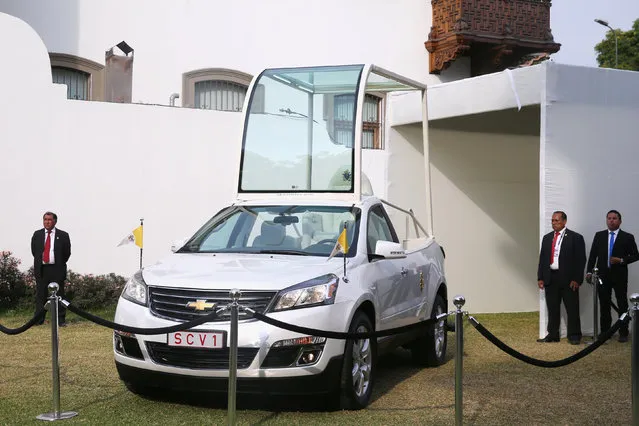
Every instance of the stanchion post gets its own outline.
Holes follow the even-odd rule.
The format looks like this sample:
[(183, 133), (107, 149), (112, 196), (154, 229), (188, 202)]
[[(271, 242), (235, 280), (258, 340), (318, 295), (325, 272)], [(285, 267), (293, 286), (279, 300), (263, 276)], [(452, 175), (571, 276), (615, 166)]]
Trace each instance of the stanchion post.
[(639, 319), (639, 293), (634, 293), (630, 296), (630, 300), (633, 305), (630, 310), (633, 322), (632, 327), (631, 369), (632, 379), (632, 425), (639, 425), (639, 327), (638, 323)]
[(76, 416), (77, 412), (70, 411), (64, 412), (60, 412), (60, 385), (59, 362), (59, 342), (58, 333), (59, 329), (58, 318), (58, 299), (57, 292), (60, 286), (56, 283), (50, 283), (48, 287), (51, 294), (48, 302), (50, 317), (52, 342), (52, 374), (53, 412), (38, 415), (36, 419), (48, 421), (62, 420)]
[(456, 312), (455, 323), (456, 345), (455, 368), (455, 426), (461, 426), (463, 423), (463, 313), (461, 309), (465, 303), (465, 299), (463, 295), (459, 295), (454, 298), (453, 302), (457, 309)]
[(228, 396), (228, 422), (229, 426), (236, 426), (236, 389), (237, 373), (238, 329), (238, 313), (239, 307), (238, 303), (241, 293), (238, 289), (232, 289), (229, 293), (232, 300), (230, 307), (230, 314), (231, 318), (230, 329), (229, 371)]
[(598, 269), (596, 266), (593, 270), (592, 278), (591, 279), (593, 286), (593, 342), (598, 339), (599, 329), (598, 299), (598, 288), (599, 282)]

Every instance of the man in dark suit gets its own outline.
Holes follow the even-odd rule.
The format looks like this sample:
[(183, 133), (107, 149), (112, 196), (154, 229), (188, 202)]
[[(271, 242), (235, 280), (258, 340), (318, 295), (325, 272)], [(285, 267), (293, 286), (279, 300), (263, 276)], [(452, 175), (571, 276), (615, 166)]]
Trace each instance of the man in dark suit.
[[(628, 311), (627, 289), (628, 275), (627, 265), (639, 260), (639, 254), (634, 236), (620, 229), (621, 221), (621, 214), (616, 210), (610, 210), (606, 217), (607, 229), (596, 233), (593, 240), (588, 261), (587, 271), (592, 271), (593, 267), (597, 265), (599, 275), (602, 279), (603, 285), (598, 285), (598, 290), (600, 309), (600, 328), (603, 333), (611, 327), (611, 304), (612, 290), (614, 289), (618, 307), (621, 313)], [(627, 323), (619, 331), (619, 342), (627, 342), (629, 331)], [(587, 280), (591, 278), (591, 273), (587, 273)]]
[(582, 336), (580, 323), (579, 304), (579, 287), (583, 281), (586, 261), (584, 238), (580, 234), (566, 228), (567, 216), (563, 211), (555, 211), (552, 216), (552, 225), (553, 231), (543, 236), (538, 267), (538, 286), (545, 291), (546, 302), (548, 313), (547, 335), (537, 341), (542, 342), (558, 342), (560, 338), (559, 330), (561, 301), (563, 301), (567, 314), (567, 329), (568, 339), (571, 344), (579, 344)]
[[(48, 295), (48, 285), (53, 282), (58, 283), (59, 287), (58, 295), (64, 298), (64, 283), (66, 279), (67, 271), (67, 262), (71, 254), (71, 245), (68, 233), (56, 228), (57, 218), (57, 214), (50, 212), (46, 212), (43, 216), (43, 222), (44, 228), (34, 232), (31, 241), (31, 249), (34, 260), (34, 274), (36, 281), (36, 311), (45, 305)], [(66, 311), (62, 304), (59, 304), (58, 319), (60, 326), (66, 326), (65, 315)], [(44, 317), (41, 317), (40, 325), (44, 322)]]

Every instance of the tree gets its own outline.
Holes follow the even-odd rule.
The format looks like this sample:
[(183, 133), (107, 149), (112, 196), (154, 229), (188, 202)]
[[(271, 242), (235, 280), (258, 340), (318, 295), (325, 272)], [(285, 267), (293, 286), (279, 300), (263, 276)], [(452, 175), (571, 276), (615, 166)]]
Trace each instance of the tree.
[[(618, 64), (617, 68), (620, 69), (639, 71), (639, 19), (634, 21), (632, 29), (625, 31), (615, 30), (618, 41)], [(615, 38), (612, 31), (608, 31), (604, 40), (599, 43), (594, 47), (597, 54), (597, 61), (600, 67), (611, 68), (615, 68)]]

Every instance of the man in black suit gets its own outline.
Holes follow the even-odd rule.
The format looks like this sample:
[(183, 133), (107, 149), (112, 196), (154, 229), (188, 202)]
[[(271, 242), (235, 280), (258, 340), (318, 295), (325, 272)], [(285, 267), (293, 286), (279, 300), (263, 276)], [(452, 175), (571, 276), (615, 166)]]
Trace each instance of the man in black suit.
[(566, 228), (567, 216), (563, 211), (555, 211), (552, 216), (552, 225), (553, 231), (543, 237), (540, 253), (538, 268), (538, 286), (545, 291), (546, 302), (548, 313), (547, 335), (537, 342), (558, 342), (560, 338), (559, 330), (560, 326), (560, 311), (562, 299), (566, 310), (568, 322), (567, 327), (568, 340), (572, 344), (579, 344), (582, 336), (580, 323), (579, 304), (579, 289), (584, 277), (584, 268), (586, 263), (585, 244), (582, 235)]
[[(612, 290), (614, 289), (615, 295), (620, 313), (628, 311), (627, 289), (628, 275), (627, 265), (639, 260), (639, 254), (634, 236), (620, 229), (621, 221), (621, 214), (616, 210), (610, 210), (606, 217), (607, 229), (596, 233), (593, 240), (588, 261), (587, 271), (592, 271), (593, 267), (597, 265), (599, 275), (602, 279), (603, 285), (598, 285), (598, 291), (600, 307), (600, 328), (603, 333), (611, 327), (611, 304)], [(619, 331), (619, 342), (627, 342), (629, 331), (627, 323)], [(586, 277), (589, 281), (592, 273), (588, 273)]]
[[(44, 228), (34, 232), (31, 241), (31, 249), (34, 260), (34, 274), (36, 281), (36, 311), (45, 305), (48, 295), (48, 285), (53, 282), (58, 283), (59, 287), (58, 295), (64, 298), (64, 283), (66, 279), (67, 271), (67, 262), (71, 254), (71, 245), (68, 233), (55, 227), (57, 220), (57, 214), (50, 212), (46, 212), (43, 216), (43, 222)], [(60, 326), (65, 326), (65, 315), (66, 311), (62, 304), (59, 304), (58, 319)], [(44, 322), (44, 317), (41, 317), (40, 325)]]

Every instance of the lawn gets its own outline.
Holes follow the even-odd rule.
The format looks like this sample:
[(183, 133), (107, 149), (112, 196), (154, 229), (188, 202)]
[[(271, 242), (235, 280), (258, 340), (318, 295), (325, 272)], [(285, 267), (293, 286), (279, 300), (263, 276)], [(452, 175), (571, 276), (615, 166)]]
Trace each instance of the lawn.
[[(578, 425), (631, 424), (631, 343), (622, 344), (613, 339), (585, 358), (566, 367), (546, 369), (528, 365), (505, 354), (483, 337), (465, 320), (464, 367), (464, 424), (484, 425), (546, 424), (553, 425)], [(190, 424), (227, 424), (224, 398), (209, 396), (196, 398), (168, 395), (160, 399), (146, 399), (130, 393), (118, 379), (113, 360), (111, 331), (68, 314), (69, 326), (60, 331), (61, 409), (77, 411), (79, 415), (65, 423), (106, 424), (155, 424), (159, 425)], [(449, 333), (448, 362), (439, 368), (421, 369), (411, 364), (409, 353), (400, 349), (380, 360), (377, 381), (372, 404), (366, 410), (328, 412), (307, 406), (304, 401), (292, 399), (262, 401), (238, 400), (237, 424), (284, 425), (310, 424), (363, 425), (373, 424), (388, 425), (453, 425), (455, 420), (454, 403), (454, 371), (455, 333)], [(52, 411), (51, 390), (51, 360), (50, 327), (40, 326), (16, 336), (0, 335), (0, 425), (37, 424), (36, 415)], [(566, 341), (550, 344), (537, 344), (538, 313), (476, 315), (477, 319), (496, 336), (519, 351), (538, 359), (555, 360), (569, 356), (585, 346), (570, 346)], [(30, 318), (28, 313), (0, 314), (0, 324), (16, 328)], [(111, 320), (112, 310), (95, 313)]]

